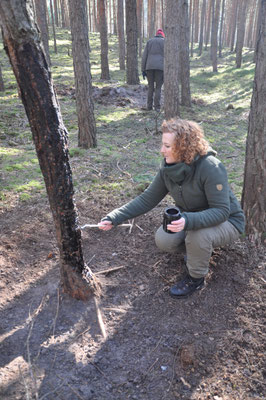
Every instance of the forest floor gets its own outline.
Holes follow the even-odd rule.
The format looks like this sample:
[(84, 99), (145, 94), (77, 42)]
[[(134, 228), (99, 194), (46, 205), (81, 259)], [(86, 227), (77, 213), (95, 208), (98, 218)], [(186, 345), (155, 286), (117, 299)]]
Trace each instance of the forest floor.
[[(169, 287), (184, 274), (184, 256), (164, 254), (157, 249), (154, 242), (154, 234), (162, 219), (163, 209), (172, 202), (168, 197), (149, 213), (135, 219), (132, 230), (120, 227), (104, 232), (94, 229), (83, 229), (82, 234), (84, 258), (102, 284), (102, 295), (85, 302), (74, 300), (61, 292), (59, 260), (54, 225), (30, 137), (30, 133), (22, 106), (18, 102), (12, 105), (12, 117), (10, 103), (3, 107), (5, 119), (9, 121), (9, 131), (0, 131), (5, 149), (2, 153), (2, 181), (4, 189), (1, 194), (0, 293), (0, 400), (44, 399), (49, 400), (240, 400), (265, 399), (265, 282), (265, 247), (256, 248), (244, 237), (234, 244), (214, 250), (205, 288), (185, 299), (174, 299), (169, 296)], [(64, 120), (69, 130), (71, 160), (80, 225), (98, 222), (107, 212), (124, 203), (145, 189), (155, 173), (160, 161), (158, 128), (164, 115), (144, 112), (146, 89), (143, 84), (131, 88), (113, 82), (99, 85), (94, 91), (98, 147), (87, 151), (78, 148), (73, 86), (61, 82), (56, 85)], [(246, 83), (248, 63), (244, 71), (238, 71), (240, 84), (226, 98), (214, 100), (206, 82), (216, 90), (214, 76), (204, 67), (192, 77), (194, 98), (192, 110), (182, 109), (182, 116), (203, 123), (208, 138), (228, 168), (229, 180), (238, 198), (242, 187), (245, 134), (247, 127), (248, 107), (242, 103), (244, 96), (250, 95), (250, 83)], [(226, 57), (221, 79), (228, 81), (227, 72), (233, 73)], [(202, 83), (201, 95), (195, 96), (197, 81)], [(226, 110), (227, 103), (233, 103), (234, 109)], [(10, 139), (11, 131), (20, 133)], [(0, 119), (0, 128), (4, 129), (4, 122)], [(194, 70), (199, 71), (196, 60)]]

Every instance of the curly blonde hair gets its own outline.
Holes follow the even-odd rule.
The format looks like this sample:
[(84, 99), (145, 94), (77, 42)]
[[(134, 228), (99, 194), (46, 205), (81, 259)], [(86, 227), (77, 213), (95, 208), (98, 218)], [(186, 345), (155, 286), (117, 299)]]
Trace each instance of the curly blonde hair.
[(177, 158), (178, 162), (183, 162), (187, 164), (191, 164), (197, 154), (201, 156), (206, 155), (208, 150), (209, 145), (207, 141), (204, 137), (204, 132), (202, 128), (195, 122), (176, 118), (173, 118), (169, 120), (164, 120), (161, 127), (162, 129), (162, 133), (173, 133), (175, 141), (174, 142), (174, 147), (173, 151)]

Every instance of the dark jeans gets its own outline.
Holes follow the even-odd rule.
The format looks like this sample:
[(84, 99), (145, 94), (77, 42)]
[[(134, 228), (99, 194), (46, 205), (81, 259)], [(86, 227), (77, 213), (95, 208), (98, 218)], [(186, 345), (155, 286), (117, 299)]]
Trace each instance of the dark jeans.
[[(148, 70), (146, 71), (148, 83), (148, 92), (147, 107), (148, 109), (152, 109), (153, 103), (153, 95), (154, 97), (154, 106), (156, 110), (160, 110), (161, 89), (161, 88), (163, 84), (163, 71), (161, 70)], [(155, 91), (154, 88), (154, 84), (155, 86)]]

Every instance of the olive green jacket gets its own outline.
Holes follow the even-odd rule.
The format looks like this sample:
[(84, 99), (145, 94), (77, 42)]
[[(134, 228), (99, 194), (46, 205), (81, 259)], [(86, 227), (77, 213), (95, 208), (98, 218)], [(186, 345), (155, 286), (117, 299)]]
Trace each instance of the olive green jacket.
[(192, 164), (179, 163), (168, 165), (163, 161), (160, 169), (149, 187), (140, 195), (128, 203), (121, 207), (112, 211), (106, 216), (115, 226), (128, 219), (134, 218), (151, 210), (169, 193), (174, 199), (176, 206), (180, 208), (182, 215), (185, 219), (185, 230), (194, 230), (208, 227), (215, 226), (227, 220), (234, 225), (239, 232), (243, 234), (244, 228), (244, 214), (238, 201), (229, 187), (226, 170), (222, 163), (215, 157), (216, 153), (212, 150), (205, 156), (197, 156)]

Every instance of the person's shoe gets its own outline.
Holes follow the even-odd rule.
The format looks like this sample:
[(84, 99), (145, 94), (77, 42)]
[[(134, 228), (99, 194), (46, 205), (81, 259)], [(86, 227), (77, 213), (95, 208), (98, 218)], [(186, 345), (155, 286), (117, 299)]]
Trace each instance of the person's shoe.
[(189, 275), (186, 275), (183, 279), (176, 284), (170, 288), (170, 295), (174, 297), (185, 297), (191, 294), (197, 290), (199, 290), (203, 288), (204, 284), (204, 277), (200, 278), (194, 278)]

